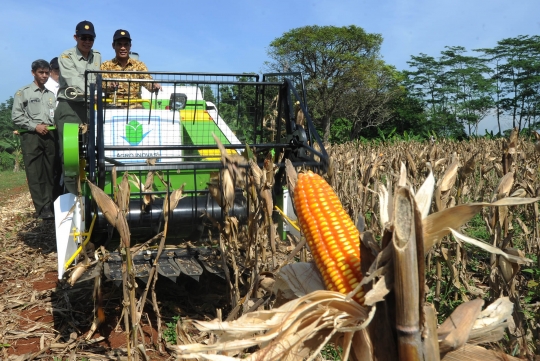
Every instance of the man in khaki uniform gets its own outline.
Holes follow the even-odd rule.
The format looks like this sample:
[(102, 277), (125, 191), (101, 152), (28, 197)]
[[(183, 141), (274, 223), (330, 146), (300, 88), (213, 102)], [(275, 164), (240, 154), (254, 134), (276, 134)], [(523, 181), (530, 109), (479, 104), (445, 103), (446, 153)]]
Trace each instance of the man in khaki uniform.
[[(115, 56), (112, 60), (103, 62), (101, 66), (101, 70), (112, 71), (133, 71), (148, 72), (146, 65), (141, 61), (130, 58), (131, 42), (132, 40), (127, 30), (119, 29), (114, 33), (112, 46), (115, 51)], [(118, 84), (114, 82), (104, 83), (107, 98), (112, 99), (136, 99), (140, 98), (140, 87), (141, 83), (137, 82), (126, 83), (122, 81)], [(153, 79), (149, 74), (133, 74), (103, 73), (104, 82), (108, 78), (143, 79)], [(156, 83), (142, 83), (143, 86), (150, 91), (160, 90), (161, 86)]]
[(32, 74), (35, 80), (30, 84), (18, 90), (15, 95), (12, 111), (12, 119), (19, 131), (28, 185), (37, 216), (42, 219), (50, 219), (54, 218), (51, 208), (53, 201), (54, 174), (57, 148), (56, 130), (49, 129), (54, 125), (54, 115), (56, 104), (55, 94), (46, 88), (45, 84), (49, 78), (50, 66), (47, 61), (40, 59), (32, 62)]
[[(87, 122), (88, 111), (85, 102), (85, 94), (88, 94), (90, 83), (95, 83), (95, 75), (90, 73), (86, 89), (85, 87), (85, 70), (99, 70), (101, 63), (101, 54), (97, 51), (92, 49), (96, 35), (93, 24), (88, 21), (81, 21), (76, 27), (74, 38), (77, 43), (76, 46), (65, 51), (58, 57), (60, 70), (58, 100), (58, 105), (55, 116), (55, 121), (57, 125), (58, 131), (60, 150), (62, 160), (63, 148), (63, 128), (65, 123), (74, 123), (79, 124)], [(64, 183), (67, 191), (77, 195), (77, 188), (76, 179), (71, 177), (64, 177)]]

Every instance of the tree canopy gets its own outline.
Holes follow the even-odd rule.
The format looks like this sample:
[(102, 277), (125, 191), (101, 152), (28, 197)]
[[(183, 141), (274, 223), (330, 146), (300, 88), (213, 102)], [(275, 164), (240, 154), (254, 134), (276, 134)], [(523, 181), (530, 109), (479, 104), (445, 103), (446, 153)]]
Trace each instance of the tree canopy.
[(483, 53), (482, 57), (493, 66), (492, 78), (496, 85), (496, 90), (493, 94), (497, 110), (497, 116), (500, 130), (500, 116), (504, 114), (511, 117), (513, 128), (522, 129), (527, 124), (529, 128), (538, 123), (540, 116), (540, 36), (525, 36), (521, 35), (514, 38), (507, 38), (499, 41), (494, 48), (486, 48), (476, 50)]
[(13, 104), (13, 98), (11, 97), (5, 102), (0, 104), (0, 170), (12, 169), (16, 162), (15, 161), (18, 156), (20, 159), (20, 142), (17, 136), (12, 133), (15, 129), (11, 116), (11, 112)]
[(391, 101), (397, 85), (395, 70), (382, 61), (379, 51), (383, 40), (381, 35), (368, 33), (359, 27), (353, 25), (344, 27), (326, 26), (307, 26), (290, 30), (271, 42), (268, 54), (272, 61), (266, 63), (268, 70), (278, 72), (303, 72), (309, 95), (309, 108), (318, 128), (323, 130), (326, 142), (330, 139), (332, 122), (338, 118), (347, 122), (350, 128), (349, 139), (355, 136), (364, 128), (381, 124), (389, 118), (389, 114), (385, 111), (385, 104)]

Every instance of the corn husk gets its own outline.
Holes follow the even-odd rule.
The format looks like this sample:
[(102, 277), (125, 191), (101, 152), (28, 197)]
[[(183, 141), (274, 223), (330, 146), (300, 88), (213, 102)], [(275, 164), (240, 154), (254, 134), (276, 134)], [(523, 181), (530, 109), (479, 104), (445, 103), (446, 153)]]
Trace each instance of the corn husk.
[(488, 203), (484, 202), (480, 203), (463, 204), (434, 213), (423, 219), (424, 245), (425, 252), (428, 252), (438, 241), (451, 232), (450, 229), (458, 229), (470, 220), (484, 207), (494, 207), (529, 204), (537, 202), (540, 198), (511, 198), (507, 197), (492, 203)]
[(118, 207), (111, 198), (107, 195), (98, 187), (93, 184), (89, 181), (87, 181), (91, 191), (92, 195), (98, 206), (107, 220), (112, 226), (116, 228), (125, 246), (129, 248), (130, 244), (130, 233), (128, 225), (125, 217), (122, 213)]
[[(316, 291), (307, 295), (289, 302), (274, 310), (253, 312), (241, 316), (238, 320), (227, 322), (216, 320), (207, 322), (201, 321), (195, 321), (196, 327), (203, 332), (214, 332), (218, 337), (217, 341), (210, 345), (196, 344), (173, 346), (169, 347), (177, 357), (190, 358), (197, 358), (208, 360), (303, 360), (311, 352), (302, 345), (311, 339), (316, 338), (319, 334), (324, 335), (323, 340), (319, 345), (318, 349), (322, 349), (334, 333), (356, 332), (364, 329), (369, 323), (374, 312), (374, 307), (371, 312), (348, 297), (337, 292), (327, 291)], [(238, 358), (232, 357), (242, 350), (257, 345), (261, 346), (260, 350), (246, 357)], [(347, 338), (342, 346), (345, 353), (349, 353), (352, 345), (352, 338)], [(221, 355), (210, 354), (210, 352), (221, 352)], [(317, 350), (312, 353), (316, 356)], [(330, 335), (326, 333), (329, 329)]]
[(415, 196), (415, 201), (423, 219), (427, 217), (429, 213), (433, 196), (434, 189), (435, 185), (435, 179), (431, 170), (429, 174), (422, 185), (419, 189)]

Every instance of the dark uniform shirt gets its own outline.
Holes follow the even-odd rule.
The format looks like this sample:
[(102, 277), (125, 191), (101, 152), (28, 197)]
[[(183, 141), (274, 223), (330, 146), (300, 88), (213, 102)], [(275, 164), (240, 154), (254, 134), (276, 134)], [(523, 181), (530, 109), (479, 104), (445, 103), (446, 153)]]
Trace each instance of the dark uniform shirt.
[[(77, 93), (81, 93), (84, 94), (85, 82), (85, 70), (100, 70), (101, 60), (101, 55), (98, 51), (91, 49), (87, 58), (85, 58), (76, 46), (63, 52), (58, 58), (60, 73), (59, 82), (58, 99), (65, 99), (75, 101), (84, 101), (85, 99), (84, 95), (79, 95), (74, 99), (70, 99), (73, 97), (66, 97), (65, 92), (67, 87), (74, 87)], [(89, 86), (91, 83), (95, 83), (95, 74), (90, 74), (87, 84), (87, 91), (89, 91)]]
[(35, 131), (36, 126), (40, 124), (54, 125), (54, 112), (56, 105), (56, 99), (54, 93), (45, 88), (42, 91), (33, 81), (32, 83), (18, 90), (15, 95), (12, 111), (12, 119), (17, 128), (31, 131)]

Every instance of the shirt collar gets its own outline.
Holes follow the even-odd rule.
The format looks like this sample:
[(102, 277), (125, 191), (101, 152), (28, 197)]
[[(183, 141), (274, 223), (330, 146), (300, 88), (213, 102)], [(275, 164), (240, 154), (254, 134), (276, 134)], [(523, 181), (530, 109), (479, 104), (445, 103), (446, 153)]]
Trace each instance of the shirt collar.
[(33, 92), (39, 91), (44, 93), (45, 92), (49, 91), (45, 86), (43, 91), (34, 83), (36, 82), (32, 82), (30, 87)]
[(76, 45), (75, 47), (75, 51), (78, 59), (84, 59), (88, 61), (88, 62), (92, 62), (90, 61), (93, 60), (93, 50), (91, 49), (88, 55), (88, 59), (85, 59), (81, 52), (80, 51)]
[[(130, 58), (128, 58), (128, 61), (126, 65), (126, 69), (129, 66), (133, 66), (132, 59)], [(112, 62), (116, 65), (122, 66), (119, 63), (117, 58), (116, 57), (112, 59)]]

